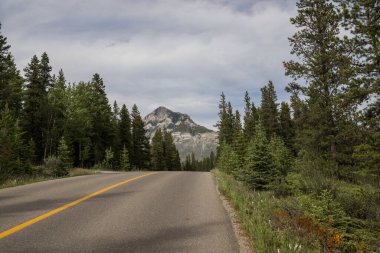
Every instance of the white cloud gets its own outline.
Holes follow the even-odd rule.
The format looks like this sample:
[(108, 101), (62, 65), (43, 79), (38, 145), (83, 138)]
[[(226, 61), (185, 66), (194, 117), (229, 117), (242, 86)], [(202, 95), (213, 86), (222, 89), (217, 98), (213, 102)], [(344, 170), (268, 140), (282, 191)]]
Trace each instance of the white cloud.
[(246, 0), (232, 1), (203, 0), (195, 1), (180, 0), (144, 1), (42, 1), (2, 0), (0, 4), (0, 15), (3, 26), (2, 33), (7, 36), (17, 63), (20, 69), (26, 65), (34, 53), (40, 55), (44, 50), (49, 54), (55, 73), (62, 67), (69, 81), (89, 80), (94, 72), (99, 72), (104, 79), (111, 102), (115, 99), (130, 106), (136, 102), (144, 114), (149, 113), (155, 106), (165, 105), (174, 110), (188, 113), (195, 121), (210, 127), (216, 123), (219, 95), (223, 90), (236, 107), (241, 108), (244, 91), (249, 90), (258, 103), (258, 91), (270, 78), (277, 86), (280, 99), (287, 99), (283, 89), (287, 82), (282, 67), (282, 61), (289, 58), (289, 47), (287, 39), (294, 31), (288, 19), (295, 14), (295, 0), (283, 1), (250, 1)]

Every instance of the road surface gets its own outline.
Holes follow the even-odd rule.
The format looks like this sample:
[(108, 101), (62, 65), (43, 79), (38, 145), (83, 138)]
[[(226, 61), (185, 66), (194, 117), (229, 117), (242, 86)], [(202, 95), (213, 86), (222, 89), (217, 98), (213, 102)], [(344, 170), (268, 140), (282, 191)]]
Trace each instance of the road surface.
[(204, 172), (160, 172), (141, 177), (150, 172), (130, 172), (128, 173), (101, 174), (60, 179), (0, 190), (0, 252), (72, 252), (194, 252), (239, 252), (239, 247), (229, 217), (224, 208), (217, 192), (212, 174)]

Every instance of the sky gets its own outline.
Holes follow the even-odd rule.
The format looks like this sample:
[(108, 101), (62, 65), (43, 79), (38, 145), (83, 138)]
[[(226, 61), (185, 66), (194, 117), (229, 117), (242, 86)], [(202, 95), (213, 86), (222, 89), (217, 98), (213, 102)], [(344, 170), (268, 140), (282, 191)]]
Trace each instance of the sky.
[(218, 119), (218, 104), (222, 90), (235, 109), (244, 110), (243, 99), (245, 91), (249, 92), (256, 105), (260, 103), (260, 88), (272, 80), (276, 88), (279, 101), (289, 101), (289, 96), (283, 89), (291, 80), (285, 76), (282, 62), (291, 59), (288, 37), (294, 35), (295, 29), (288, 20), (296, 15), (296, 0), (106, 0), (70, 0), (60, 1), (38, 0), (0, 0), (0, 11), (1, 33), (6, 36), (17, 65), (21, 71), (34, 55), (40, 56), (43, 52), (47, 52), (55, 74), (62, 68), (68, 82), (89, 81), (94, 73), (99, 73), (104, 81), (110, 104), (116, 99), (119, 105), (126, 104), (130, 109), (133, 104), (137, 104), (143, 117), (159, 106), (165, 106), (174, 111), (186, 113), (197, 123), (213, 129)]

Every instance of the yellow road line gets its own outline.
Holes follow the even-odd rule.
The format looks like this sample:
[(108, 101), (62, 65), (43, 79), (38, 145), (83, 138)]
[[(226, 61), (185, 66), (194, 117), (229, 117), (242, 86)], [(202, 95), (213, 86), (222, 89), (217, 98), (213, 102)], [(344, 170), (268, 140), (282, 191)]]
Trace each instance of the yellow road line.
[(101, 194), (115, 188), (127, 183), (156, 173), (149, 173), (143, 175), (126, 180), (121, 182), (102, 189), (83, 197), (72, 202), (55, 209), (37, 217), (0, 233), (0, 239), (1, 239), (10, 235), (16, 232), (34, 224), (49, 217), (62, 211), (68, 208), (78, 204), (86, 200)]

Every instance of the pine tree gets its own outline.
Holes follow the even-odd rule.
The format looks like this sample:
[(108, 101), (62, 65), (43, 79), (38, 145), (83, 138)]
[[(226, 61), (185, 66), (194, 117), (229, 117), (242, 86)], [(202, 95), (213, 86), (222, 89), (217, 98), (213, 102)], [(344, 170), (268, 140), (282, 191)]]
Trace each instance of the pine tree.
[(23, 80), (17, 68), (12, 55), (9, 51), (10, 47), (7, 43), (7, 38), (1, 34), (1, 22), (0, 25), (0, 111), (4, 110), (4, 109), (7, 104), (12, 113), (15, 117), (19, 117), (21, 112), (22, 104), (21, 106), (22, 98), (22, 88)]
[(276, 175), (284, 177), (290, 171), (292, 164), (292, 158), (291, 154), (289, 150), (285, 145), (284, 141), (279, 137), (275, 136), (270, 140), (268, 148), (272, 158), (273, 158), (273, 166), (275, 167), (276, 171)]
[(62, 137), (59, 142), (58, 150), (57, 154), (60, 161), (61, 161), (62, 165), (55, 169), (57, 170), (54, 172), (56, 176), (64, 176), (68, 174), (68, 171), (71, 167), (72, 169), (72, 161), (70, 151), (68, 145), (67, 145), (65, 140), (64, 137)]
[(40, 62), (38, 58), (34, 55), (31, 61), (28, 65), (24, 70), (27, 84), (26, 83), (26, 88), (24, 100), (24, 108), (22, 118), (22, 125), (28, 139), (32, 138), (36, 145), (36, 153), (37, 161), (40, 162), (44, 157), (45, 138), (46, 116), (46, 103), (47, 97), (46, 86), (41, 82), (40, 67)]
[(146, 131), (144, 128), (144, 123), (140, 115), (140, 113), (136, 105), (133, 105), (131, 114), (132, 120), (132, 156), (131, 163), (132, 161), (132, 166), (138, 169), (149, 169), (150, 165), (150, 149), (149, 140), (146, 135)]
[(374, 106), (380, 95), (380, 33), (380, 5), (378, 0), (336, 0), (340, 5), (340, 10), (344, 19), (343, 25), (345, 29), (350, 30), (351, 37), (345, 37), (346, 54), (349, 56), (351, 61), (347, 71), (349, 75), (348, 82), (348, 91), (345, 97), (344, 104), (360, 104), (367, 101)]
[(120, 123), (120, 110), (118, 106), (117, 101), (115, 100), (113, 105), (111, 121), (111, 126), (112, 150), (114, 151), (114, 155), (115, 159), (114, 160), (114, 168), (118, 168), (119, 166), (121, 151), (123, 147), (121, 144), (120, 139), (119, 125)]
[(121, 152), (120, 161), (120, 166), (123, 171), (129, 171), (131, 170), (131, 166), (129, 160), (129, 154), (128, 150), (124, 145), (123, 148)]
[(233, 131), (234, 134), (232, 143), (232, 147), (237, 156), (238, 156), (239, 166), (234, 169), (238, 170), (241, 169), (244, 163), (243, 159), (245, 154), (245, 151), (247, 143), (247, 139), (246, 139), (242, 129), (240, 118), (240, 114), (238, 110), (236, 110), (235, 115)]
[(114, 167), (114, 162), (115, 158), (114, 153), (111, 147), (110, 147), (105, 150), (105, 154), (103, 162), (103, 167), (107, 169), (113, 169)]
[(152, 139), (151, 146), (151, 154), (152, 168), (155, 170), (165, 170), (166, 168), (166, 159), (164, 159), (164, 143), (163, 136), (162, 132), (160, 128), (158, 128), (155, 133)]
[(111, 121), (112, 113), (105, 90), (105, 86), (102, 79), (98, 73), (94, 74), (90, 84), (91, 90), (91, 94), (89, 98), (89, 108), (91, 116), (91, 126), (92, 124), (91, 140), (93, 149), (94, 161), (96, 163), (100, 162), (103, 160), (106, 148), (112, 146), (112, 128)]
[(176, 150), (175, 155), (174, 166), (175, 170), (182, 170), (181, 161), (179, 153), (177, 149)]
[(22, 140), (22, 132), (19, 126), (19, 121), (14, 118), (10, 109), (6, 105), (4, 109), (1, 113), (0, 128), (0, 183), (11, 177), (17, 175), (21, 175), (27, 172), (28, 166), (23, 156), (24, 146)]
[(244, 101), (245, 99), (245, 105), (244, 124), (244, 134), (247, 140), (250, 140), (253, 136), (255, 130), (255, 126), (257, 119), (256, 117), (255, 119), (254, 110), (256, 109), (254, 105), (251, 101), (251, 99), (248, 93), (248, 91), (246, 91)]
[(197, 169), (197, 159), (196, 161), (194, 152), (192, 152), (191, 157), (191, 169), (192, 171), (196, 171)]
[(233, 150), (231, 146), (225, 143), (222, 143), (220, 147), (220, 152), (219, 157), (217, 161), (217, 168), (227, 173), (232, 173), (230, 174), (236, 175), (239, 167), (240, 166), (239, 162), (239, 158), (235, 151)]
[[(291, 23), (297, 27), (299, 31), (289, 39), (292, 47), (291, 53), (299, 58), (300, 62), (294, 60), (284, 63), (286, 70), (286, 75), (293, 77), (294, 81), (287, 86), (287, 91), (304, 96), (308, 107), (304, 129), (301, 135), (304, 143), (304, 147), (309, 153), (322, 155), (336, 159), (339, 147), (337, 147), (337, 135), (341, 122), (345, 122), (347, 119), (342, 118), (344, 114), (343, 110), (347, 112), (351, 111), (351, 108), (341, 106), (341, 102), (342, 83), (345, 79), (345, 71), (348, 59), (344, 55), (344, 50), (339, 35), (340, 18), (335, 6), (332, 2), (321, 0), (302, 0), (297, 3), (298, 13), (296, 17), (291, 19)], [(296, 81), (302, 82), (304, 85), (294, 82)]]
[(269, 81), (268, 84), (261, 89), (261, 97), (260, 118), (262, 125), (264, 128), (268, 139), (272, 137), (273, 135), (277, 135), (279, 134), (278, 107), (277, 101), (277, 97), (272, 81)]
[(48, 107), (48, 112), (46, 137), (46, 151), (48, 156), (53, 156), (57, 151), (58, 144), (60, 139), (63, 135), (64, 130), (64, 126), (66, 119), (66, 115), (68, 103), (68, 95), (66, 89), (66, 82), (62, 68), (59, 72), (58, 78), (53, 80), (53, 84), (49, 91), (47, 95)]
[(210, 169), (213, 169), (215, 167), (216, 163), (216, 157), (214, 152), (212, 151), (211, 150), (210, 157)]
[(91, 89), (91, 85), (88, 83), (81, 82), (76, 85), (69, 86), (67, 90), (68, 102), (66, 113), (66, 118), (64, 126), (64, 135), (68, 144), (73, 150), (73, 158), (74, 164), (81, 167), (94, 165), (93, 154), (93, 149), (91, 143), (91, 138), (93, 134), (92, 115), (89, 106), (89, 101), (92, 94)]
[(222, 91), (221, 98), (219, 104), (219, 120), (216, 125), (218, 127), (219, 133), (219, 142), (222, 143), (227, 141), (228, 129), (228, 125), (227, 127), (228, 122), (227, 117), (227, 102), (226, 102), (224, 93)]
[(240, 175), (240, 179), (245, 181), (252, 189), (257, 189), (259, 190), (268, 188), (270, 183), (276, 178), (277, 172), (273, 164), (273, 158), (269, 152), (268, 143), (265, 132), (261, 124), (257, 124), (255, 132), (254, 137), (249, 144), (246, 155), (245, 160), (245, 165), (243, 171)]
[(289, 149), (294, 150), (293, 146), (294, 136), (295, 135), (294, 130), (294, 126), (293, 122), (291, 118), (290, 109), (289, 105), (285, 102), (282, 102), (281, 105), (280, 109), (279, 122), (280, 126), (279, 133), (283, 140), (285, 144)]
[(120, 143), (123, 146), (125, 146), (129, 153), (130, 155), (132, 151), (131, 146), (131, 140), (132, 142), (131, 135), (131, 119), (127, 108), (124, 103), (120, 111), (119, 133)]
[(173, 137), (172, 134), (167, 131), (164, 131), (163, 134), (163, 139), (164, 155), (165, 165), (166, 169), (172, 171), (180, 169), (179, 168), (175, 166), (178, 164), (177, 158), (177, 154), (178, 152), (174, 143)]
[(191, 171), (191, 160), (190, 155), (187, 155), (185, 161), (184, 165), (183, 166), (183, 170), (187, 171)]

